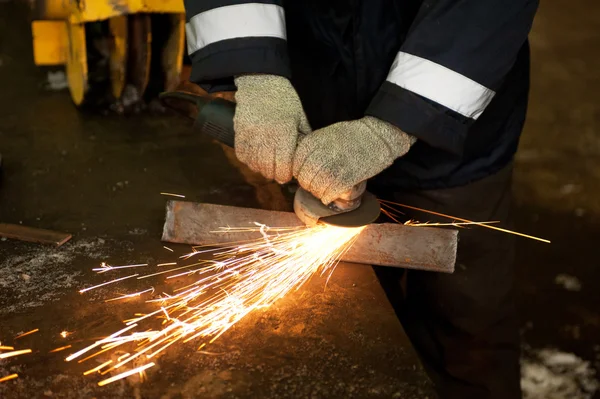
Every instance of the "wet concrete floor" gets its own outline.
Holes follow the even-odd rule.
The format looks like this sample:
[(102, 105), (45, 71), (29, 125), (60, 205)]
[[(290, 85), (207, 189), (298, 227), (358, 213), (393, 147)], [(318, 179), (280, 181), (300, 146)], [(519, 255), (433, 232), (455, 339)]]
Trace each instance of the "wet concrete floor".
[[(112, 332), (122, 318), (138, 308), (132, 303), (121, 306), (103, 304), (101, 292), (85, 298), (75, 292), (83, 285), (102, 281), (89, 270), (103, 260), (115, 263), (167, 261), (174, 257), (159, 241), (166, 199), (158, 194), (161, 190), (185, 194), (189, 200), (253, 207), (285, 208), (290, 194), (239, 169), (231, 156), (218, 146), (192, 136), (183, 121), (162, 116), (145, 115), (126, 117), (82, 113), (72, 106), (67, 93), (46, 90), (46, 71), (31, 64), (30, 30), (22, 13), (0, 2), (0, 150), (5, 164), (0, 189), (0, 221), (73, 232), (74, 240), (60, 250), (0, 241), (0, 341), (8, 345), (18, 333), (40, 327), (40, 332), (15, 342), (36, 350), (32, 356), (0, 364), (0, 374), (19, 372), (20, 379), (0, 385), (0, 397), (193, 397), (200, 392), (205, 397), (366, 397), (424, 397), (431, 391), (409, 345), (371, 274), (365, 268), (344, 266), (334, 276), (327, 291), (319, 280), (268, 310), (249, 317), (202, 356), (182, 349), (160, 358), (158, 371), (149, 373), (149, 381), (141, 385), (135, 378), (100, 389), (95, 386), (98, 378), (81, 378), (85, 366), (63, 363), (63, 352), (49, 355), (48, 350), (68, 344), (81, 345), (83, 339)], [(514, 193), (518, 230), (553, 240), (550, 245), (524, 240), (518, 240), (517, 286), (525, 351), (550, 347), (572, 352), (600, 368), (600, 304), (598, 245), (600, 238), (600, 52), (600, 6), (591, 0), (576, 2), (558, 0), (542, 3), (532, 34), (532, 87), (530, 112), (516, 163)], [(64, 330), (75, 332), (65, 340), (58, 334)], [(177, 255), (187, 249), (173, 245)], [(573, 285), (556, 284), (566, 279)]]

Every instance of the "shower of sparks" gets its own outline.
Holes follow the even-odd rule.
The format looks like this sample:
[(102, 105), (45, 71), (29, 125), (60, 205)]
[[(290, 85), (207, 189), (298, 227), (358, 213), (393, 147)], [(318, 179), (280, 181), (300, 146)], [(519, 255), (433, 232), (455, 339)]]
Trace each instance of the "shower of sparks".
[(18, 378), (18, 374), (14, 373), (16, 374), (13, 374), (0, 378), (0, 383), (8, 381), (14, 379)]
[[(476, 225), (501, 232), (518, 236), (542, 242), (547, 243), (552, 243), (549, 240), (498, 227), (491, 225), (490, 222), (476, 222), (466, 219), (424, 209), (407, 205), (384, 200), (379, 200), (382, 207), (382, 212), (396, 222), (401, 223), (397, 220), (398, 216), (398, 213), (402, 213), (395, 207), (400, 207), (418, 211), (438, 216), (468, 224)], [(454, 222), (453, 225), (457, 225)]]
[[(93, 350), (93, 353), (81, 362), (107, 351), (115, 354), (128, 344), (132, 354), (119, 356), (116, 362), (107, 362), (85, 373), (91, 374), (105, 367), (103, 374), (145, 361), (150, 362), (99, 382), (101, 386), (138, 373), (143, 377), (143, 372), (154, 365), (151, 360), (173, 344), (201, 340), (200, 349), (213, 342), (250, 312), (268, 307), (288, 293), (297, 289), (316, 274), (330, 276), (339, 260), (361, 232), (363, 228), (344, 228), (322, 225), (309, 228), (271, 228), (257, 223), (257, 227), (240, 229), (227, 228), (227, 232), (258, 231), (263, 237), (255, 240), (229, 244), (223, 247), (206, 247), (199, 251), (195, 248), (185, 259), (200, 253), (212, 254), (212, 260), (200, 260), (192, 264), (138, 277), (138, 279), (165, 275), (166, 280), (179, 276), (194, 276), (195, 281), (177, 288), (170, 294), (163, 293), (157, 298), (145, 301), (155, 306), (155, 310), (145, 314), (137, 313), (134, 318), (124, 321), (125, 328), (67, 357), (67, 362), (76, 359)], [(136, 275), (110, 281), (107, 285)], [(142, 292), (114, 298), (122, 299)]]
[(0, 353), (0, 359), (4, 359), (7, 358), (21, 355), (25, 354), (29, 354), (33, 352), (32, 351), (31, 349), (23, 349), (25, 350), (20, 350), (3, 353)]
[(19, 339), (26, 336), (30, 335), (39, 331), (39, 329), (35, 329), (21, 334), (16, 337), (15, 338), (15, 339)]
[(166, 192), (162, 192), (159, 194), (166, 196), (171, 196), (181, 198), (185, 198), (185, 196), (183, 195), (171, 193)]

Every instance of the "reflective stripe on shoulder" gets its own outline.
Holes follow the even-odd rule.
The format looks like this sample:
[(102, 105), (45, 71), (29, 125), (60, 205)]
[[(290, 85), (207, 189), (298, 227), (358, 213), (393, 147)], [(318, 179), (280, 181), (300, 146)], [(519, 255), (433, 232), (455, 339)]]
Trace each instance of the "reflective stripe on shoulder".
[(420, 95), (446, 107), (468, 118), (477, 119), (483, 112), (494, 96), (495, 92), (469, 78), (441, 65), (420, 57), (400, 51), (393, 64), (387, 79), (389, 82)]
[(272, 37), (286, 39), (286, 32), (284, 10), (281, 6), (273, 4), (253, 3), (248, 3), (220, 7), (194, 15), (186, 25), (186, 32), (188, 51), (189, 55), (213, 43), (225, 40), (250, 37)]

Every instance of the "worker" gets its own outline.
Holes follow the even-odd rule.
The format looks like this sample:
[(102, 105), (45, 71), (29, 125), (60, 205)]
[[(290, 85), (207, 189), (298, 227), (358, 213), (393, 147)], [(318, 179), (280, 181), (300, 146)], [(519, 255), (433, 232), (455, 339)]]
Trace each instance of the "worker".
[[(191, 80), (210, 92), (236, 90), (235, 149), (237, 157), (250, 168), (282, 184), (296, 178), (299, 184), (327, 204), (363, 180), (369, 179), (369, 190), (382, 199), (479, 221), (498, 220), (510, 224), (509, 212), (512, 163), (526, 115), (529, 80), (529, 52), (527, 39), (538, 4), (538, 0), (253, 0), (185, 0), (187, 44), (192, 63)], [(513, 294), (513, 241), (509, 235), (473, 229), (461, 230), (456, 271), (451, 275), (410, 270), (403, 285), (397, 270), (377, 271), (382, 283), (441, 398), (520, 398), (519, 342)], [(425, 221), (432, 217), (407, 210), (407, 215)]]

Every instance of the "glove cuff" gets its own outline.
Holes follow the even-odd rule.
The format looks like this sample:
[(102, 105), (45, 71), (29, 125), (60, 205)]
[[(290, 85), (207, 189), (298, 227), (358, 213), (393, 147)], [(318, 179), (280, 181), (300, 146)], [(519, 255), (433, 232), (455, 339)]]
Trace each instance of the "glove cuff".
[(234, 80), (235, 84), (238, 90), (265, 90), (268, 88), (272, 88), (278, 90), (290, 91), (291, 90), (295, 91), (290, 81), (286, 78), (282, 76), (265, 74), (249, 74), (245, 75), (234, 76)]

